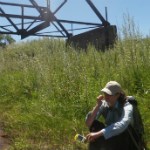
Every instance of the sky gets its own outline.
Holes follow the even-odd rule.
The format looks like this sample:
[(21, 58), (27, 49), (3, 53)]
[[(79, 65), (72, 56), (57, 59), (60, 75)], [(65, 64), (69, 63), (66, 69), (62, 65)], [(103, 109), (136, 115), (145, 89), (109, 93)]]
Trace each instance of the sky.
[[(127, 16), (128, 15), (133, 19), (136, 26), (139, 29), (143, 36), (150, 35), (150, 0), (90, 0), (92, 1), (103, 16), (105, 19), (105, 7), (107, 7), (108, 19), (111, 25), (116, 25), (118, 29), (119, 30), (124, 23), (124, 21), (123, 16)], [(90, 22), (101, 23), (97, 16), (94, 13), (86, 2), (86, 0), (67, 0), (67, 3), (56, 13), (56, 17), (59, 19)], [(51, 10), (53, 11), (57, 8), (59, 4), (63, 2), (63, 0), (51, 0), (50, 3)], [(16, 14), (16, 13), (21, 10), (14, 9), (13, 11), (12, 7), (7, 6), (7, 8), (1, 5), (0, 6), (1, 8), (5, 9), (5, 13), (12, 13)], [(28, 4), (30, 4), (29, 0), (15, 0), (15, 3)], [(42, 6), (46, 6), (46, 0), (35, 0), (38, 4)], [(21, 41), (36, 39), (35, 38), (37, 37), (29, 37)], [(26, 14), (33, 14), (37, 15), (35, 11), (30, 12), (27, 10)], [(12, 36), (14, 37), (16, 41), (20, 41), (20, 36)], [(0, 2), (12, 2), (12, 0), (0, 0)], [(7, 22), (1, 21), (0, 17), (1, 26), (3, 22), (3, 25), (7, 25)], [(16, 20), (16, 24), (17, 22), (19, 20)]]

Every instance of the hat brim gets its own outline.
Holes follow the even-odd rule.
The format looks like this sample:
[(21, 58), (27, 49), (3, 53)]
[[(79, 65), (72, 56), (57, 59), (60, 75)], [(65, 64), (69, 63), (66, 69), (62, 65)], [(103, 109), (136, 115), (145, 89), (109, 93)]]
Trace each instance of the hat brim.
[(100, 91), (106, 93), (109, 95), (113, 95), (113, 93), (108, 89), (106, 88), (104, 88)]

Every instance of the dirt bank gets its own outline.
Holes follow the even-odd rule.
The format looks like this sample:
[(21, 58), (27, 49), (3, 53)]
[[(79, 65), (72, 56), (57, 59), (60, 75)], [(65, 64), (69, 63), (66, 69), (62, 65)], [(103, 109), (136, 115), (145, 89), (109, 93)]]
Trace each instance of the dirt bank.
[(1, 130), (0, 131), (0, 150), (9, 150), (10, 144), (10, 140), (7, 134), (3, 132), (5, 131)]

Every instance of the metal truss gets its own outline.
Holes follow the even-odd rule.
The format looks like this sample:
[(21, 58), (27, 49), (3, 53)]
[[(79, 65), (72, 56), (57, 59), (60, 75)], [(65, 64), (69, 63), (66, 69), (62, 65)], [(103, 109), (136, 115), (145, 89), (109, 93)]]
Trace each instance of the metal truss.
[[(65, 20), (56, 17), (57, 12), (67, 3), (67, 0), (63, 0), (53, 13), (50, 7), (50, 0), (47, 0), (47, 6), (41, 6), (34, 0), (27, 0), (29, 4), (20, 4), (16, 3), (11, 0), (9, 1), (11, 2), (7, 2), (4, 0), (0, 0), (0, 34), (9, 34), (20, 35), (22, 40), (23, 39), (29, 36), (43, 36), (65, 38), (69, 39), (69, 38), (73, 36), (71, 31), (77, 30), (81, 30), (88, 29), (92, 28), (105, 27), (110, 25), (110, 23), (106, 20), (104, 18), (95, 6), (92, 1), (93, 0), (85, 0), (85, 2), (89, 5), (91, 9), (96, 15), (99, 19), (100, 23), (86, 22), (81, 21)], [(16, 8), (21, 11), (17, 13), (16, 14), (7, 12), (8, 8), (12, 9), (13, 11), (13, 8)], [(66, 24), (70, 24), (70, 26), (74, 24), (79, 25), (79, 27), (75, 29), (67, 29)], [(36, 12), (36, 16), (30, 13), (28, 15), (28, 10), (32, 10)], [(80, 27), (80, 25), (85, 25), (85, 27)], [(4, 24), (2, 23), (6, 22), (9, 24)], [(45, 33), (45, 29), (47, 29), (46, 31)], [(50, 29), (52, 28), (53, 30)]]

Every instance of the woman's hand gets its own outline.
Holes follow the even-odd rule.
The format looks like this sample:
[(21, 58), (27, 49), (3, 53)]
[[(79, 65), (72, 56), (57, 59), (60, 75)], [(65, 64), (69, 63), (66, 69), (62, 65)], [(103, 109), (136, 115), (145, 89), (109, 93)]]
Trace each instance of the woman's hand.
[(100, 131), (96, 132), (92, 132), (90, 133), (86, 136), (86, 140), (89, 142), (93, 142), (94, 141), (101, 136), (103, 136), (103, 133)]
[(104, 97), (103, 95), (99, 95), (97, 98), (97, 104), (100, 106), (102, 103), (102, 99), (103, 101)]

